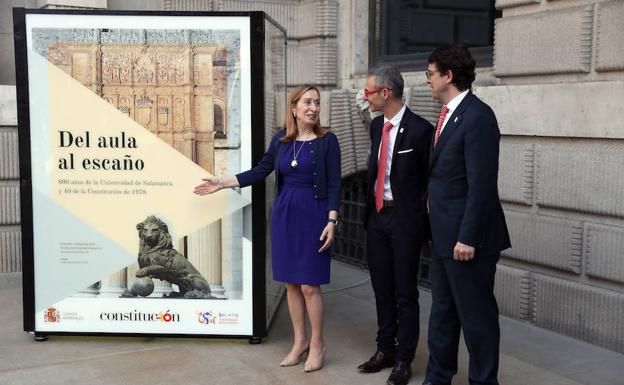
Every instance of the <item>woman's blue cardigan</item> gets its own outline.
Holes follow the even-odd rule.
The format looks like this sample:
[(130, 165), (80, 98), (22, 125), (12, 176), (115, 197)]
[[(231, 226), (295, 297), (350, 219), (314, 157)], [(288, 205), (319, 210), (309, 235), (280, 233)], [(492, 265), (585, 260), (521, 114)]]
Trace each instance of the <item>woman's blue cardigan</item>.
[[(341, 161), (339, 144), (336, 136), (330, 132), (311, 142), (311, 150), (313, 157), (313, 188), (315, 199), (328, 199), (328, 210), (338, 210), (340, 206), (341, 182)], [(279, 190), (281, 176), (279, 171), (278, 162), (283, 153), (287, 148), (287, 143), (280, 140), (285, 134), (287, 130), (280, 130), (272, 139), (268, 149), (256, 167), (236, 175), (238, 181), (241, 188), (251, 185), (266, 178), (272, 171), (276, 170), (276, 191)]]

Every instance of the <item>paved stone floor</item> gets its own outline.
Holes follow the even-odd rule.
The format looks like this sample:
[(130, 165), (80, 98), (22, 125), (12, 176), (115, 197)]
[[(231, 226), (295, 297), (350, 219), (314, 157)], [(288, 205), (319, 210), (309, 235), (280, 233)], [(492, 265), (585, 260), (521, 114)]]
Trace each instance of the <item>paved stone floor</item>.
[[(326, 303), (326, 335), (328, 350), (324, 370), (304, 374), (302, 365), (283, 369), (277, 365), (289, 348), (291, 334), (285, 302), (280, 308), (268, 337), (259, 345), (249, 345), (246, 340), (107, 337), (52, 337), (46, 342), (36, 342), (22, 331), (21, 275), (0, 276), (0, 385), (63, 384), (91, 385), (106, 384), (150, 385), (241, 384), (337, 384), (352, 385), (384, 384), (390, 370), (374, 374), (359, 374), (354, 368), (374, 351), (375, 315), (373, 298), (368, 273), (335, 262), (332, 267), (332, 284), (324, 287)], [(624, 385), (624, 355), (501, 316), (501, 361), (499, 378), (501, 385)], [(421, 338), (413, 368), (414, 374), (410, 383), (420, 385), (423, 381), (427, 355), (426, 335), (431, 296), (424, 290), (421, 296)], [(467, 385), (467, 354), (463, 346), (460, 352), (460, 369), (453, 385)], [(360, 282), (364, 282), (357, 287), (339, 290)]]

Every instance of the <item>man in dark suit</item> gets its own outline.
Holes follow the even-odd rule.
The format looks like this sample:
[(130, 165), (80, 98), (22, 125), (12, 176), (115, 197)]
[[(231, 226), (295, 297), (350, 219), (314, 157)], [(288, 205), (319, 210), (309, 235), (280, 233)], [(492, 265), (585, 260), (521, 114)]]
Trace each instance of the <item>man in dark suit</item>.
[(500, 134), (496, 118), (491, 108), (470, 92), (475, 76), (475, 62), (467, 48), (458, 46), (444, 46), (430, 54), (426, 73), (433, 97), (443, 103), (432, 145), (428, 191), (428, 204), (433, 246), (431, 276), (433, 302), (429, 324), (429, 357), (425, 385), (449, 385), (457, 370), (457, 355), (461, 328), (470, 355), (469, 384), (498, 384), (497, 378), (500, 336), (497, 304), (493, 293), (496, 265), (501, 251), (511, 246), (503, 211), (498, 195), (497, 181)]
[(376, 301), (378, 327), (377, 338), (377, 351), (370, 359), (357, 368), (364, 373), (377, 372), (386, 367), (394, 367), (386, 383), (392, 385), (407, 384), (411, 376), (411, 366), (419, 336), (419, 308), (417, 282), (420, 251), (426, 229), (425, 197), (429, 159), (429, 149), (434, 127), (424, 119), (410, 111), (402, 101), (404, 83), (401, 73), (395, 67), (382, 67), (371, 71), (366, 82), (365, 96), (372, 111), (379, 111), (384, 114), (371, 121), (371, 150), (368, 170), (369, 196), (365, 220), (367, 231), (367, 259)]

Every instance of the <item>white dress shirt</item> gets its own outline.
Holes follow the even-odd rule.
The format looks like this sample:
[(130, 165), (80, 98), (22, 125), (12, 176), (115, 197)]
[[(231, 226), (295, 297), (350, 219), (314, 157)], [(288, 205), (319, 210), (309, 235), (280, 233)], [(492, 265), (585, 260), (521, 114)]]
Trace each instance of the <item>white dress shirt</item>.
[[(406, 109), (405, 104), (399, 111), (399, 112), (389, 119), (384, 115), (384, 125), (389, 121), (393, 126), (389, 133), (388, 153), (387, 158), (386, 169), (384, 181), (384, 200), (392, 200), (393, 198), (391, 190), (389, 176), (390, 176), (393, 152), (394, 145), (399, 128), (400, 123)], [(380, 144), (377, 156), (379, 161), (381, 149), (381, 141)], [(375, 187), (377, 184), (377, 180), (375, 180)], [(382, 129), (382, 136), (383, 134), (383, 127)]]
[(444, 128), (452, 115), (466, 95), (468, 94), (469, 90), (465, 90), (450, 101), (448, 103), (446, 106), (449, 110), (449, 111), (446, 116), (441, 129), (440, 132), (440, 136), (444, 129)]

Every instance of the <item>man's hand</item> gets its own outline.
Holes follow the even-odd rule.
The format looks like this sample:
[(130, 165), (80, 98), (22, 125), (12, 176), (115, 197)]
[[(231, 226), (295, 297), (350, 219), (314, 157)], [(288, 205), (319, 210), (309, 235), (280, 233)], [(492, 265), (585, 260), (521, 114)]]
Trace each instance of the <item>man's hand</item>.
[(464, 244), (458, 241), (455, 247), (453, 255), (453, 259), (457, 261), (469, 261), (473, 259), (475, 254), (475, 247)]

